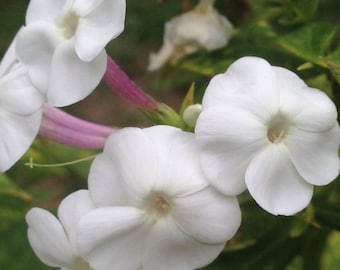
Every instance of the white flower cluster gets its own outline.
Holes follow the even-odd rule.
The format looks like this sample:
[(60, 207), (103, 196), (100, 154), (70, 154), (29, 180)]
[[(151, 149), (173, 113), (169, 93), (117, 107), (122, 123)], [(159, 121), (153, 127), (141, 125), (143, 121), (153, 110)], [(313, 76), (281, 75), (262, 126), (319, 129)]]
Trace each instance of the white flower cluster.
[(42, 209), (34, 208), (27, 215), (29, 240), (34, 250), (42, 261), (49, 265), (74, 270), (94, 270), (117, 269), (146, 270), (166, 269), (191, 270), (207, 265), (216, 258), (230, 238), (237, 232), (242, 218), (236, 196), (247, 189), (261, 207), (274, 215), (293, 215), (307, 206), (313, 195), (313, 185), (327, 185), (339, 174), (339, 159), (337, 153), (340, 141), (340, 133), (335, 106), (325, 94), (318, 90), (309, 87), (293, 73), (283, 68), (272, 66), (263, 59), (255, 57), (244, 57), (233, 63), (225, 74), (214, 76), (205, 92), (202, 111), (199, 116), (194, 134), (168, 126), (155, 126), (143, 129), (135, 128), (124, 128), (110, 135), (102, 153), (93, 162), (88, 179), (89, 191), (79, 191), (70, 195), (61, 203), (58, 213), (60, 222), (52, 215)]
[[(50, 266), (66, 270), (104, 270), (113, 269), (136, 270), (190, 270), (205, 266), (214, 260), (237, 231), (241, 222), (241, 212), (236, 196), (247, 190), (262, 208), (275, 215), (293, 215), (308, 206), (313, 194), (313, 185), (327, 185), (339, 175), (339, 156), (340, 132), (335, 104), (322, 92), (307, 86), (298, 76), (284, 68), (273, 66), (263, 59), (255, 57), (244, 57), (233, 63), (224, 74), (219, 74), (212, 79), (204, 95), (202, 105), (196, 104), (184, 111), (183, 118), (188, 126), (196, 126), (194, 134), (164, 125), (145, 128), (124, 128), (113, 132), (108, 138), (102, 153), (92, 163), (88, 179), (88, 190), (81, 190), (71, 194), (62, 201), (58, 209), (58, 218), (43, 209), (33, 208), (26, 215), (29, 242), (40, 260)], [(105, 46), (124, 29), (126, 0), (31, 0), (27, 11), (26, 22), (1, 62), (0, 71), (0, 120), (2, 127), (0, 138), (0, 170), (5, 171), (27, 150), (37, 134), (41, 121), (43, 103), (48, 103), (53, 106), (65, 106), (81, 100), (95, 88), (104, 75), (107, 62)], [(211, 0), (203, 1), (193, 12), (177, 19), (167, 26), (170, 32), (168, 38), (175, 45), (183, 45), (187, 48), (205, 47), (209, 50), (226, 43), (231, 25), (213, 9)], [(194, 38), (181, 33), (182, 19), (188, 27), (184, 34), (194, 33)], [(217, 29), (215, 33), (205, 29)]]
[(63, 200), (58, 210), (59, 221), (51, 214), (39, 208), (32, 208), (27, 215), (29, 242), (39, 258), (48, 265), (63, 269), (82, 270), (93, 269), (97, 270), (116, 269), (134, 270), (138, 269), (153, 270), (165, 269), (192, 270), (208, 264), (215, 259), (224, 247), (226, 242), (235, 234), (239, 227), (241, 219), (240, 209), (235, 196), (224, 196), (208, 185), (200, 166), (198, 150), (193, 134), (168, 126), (156, 126), (145, 129), (126, 128), (114, 133), (108, 138), (103, 152), (94, 161), (91, 167), (88, 181), (89, 191), (77, 191)]

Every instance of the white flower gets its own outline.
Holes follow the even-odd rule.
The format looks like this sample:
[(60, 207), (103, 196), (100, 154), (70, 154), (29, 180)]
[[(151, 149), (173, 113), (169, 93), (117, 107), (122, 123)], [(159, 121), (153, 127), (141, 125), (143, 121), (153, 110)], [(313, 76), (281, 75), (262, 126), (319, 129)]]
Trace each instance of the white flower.
[(28, 149), (37, 135), (40, 125), (42, 113), (43, 98), (37, 89), (34, 88), (29, 78), (25, 67), (18, 62), (15, 56), (14, 49), (14, 43), (12, 43), (2, 60), (0, 67), (0, 124), (1, 128), (0, 139), (0, 171), (5, 171), (11, 167)]
[(196, 127), (196, 139), (202, 147), (201, 162), (206, 175), (211, 183), (223, 193), (231, 195), (239, 194), (247, 188), (253, 197), (261, 207), (273, 214), (292, 215), (306, 207), (311, 199), (313, 191), (313, 185), (325, 185), (331, 182), (339, 173), (339, 162), (338, 153), (340, 132), (338, 124), (336, 107), (324, 93), (316, 89), (308, 87), (298, 76), (289, 70), (271, 65), (263, 59), (254, 57), (245, 57), (238, 60), (230, 66), (226, 73), (215, 76), (210, 82), (203, 98), (203, 110), (198, 119)]
[(87, 262), (78, 254), (77, 241), (77, 236), (76, 231), (79, 219), (87, 212), (93, 208), (92, 201), (91, 201), (87, 190), (80, 190), (67, 196), (61, 203), (58, 209), (58, 214), (59, 220), (53, 215), (44, 209), (38, 208), (33, 208), (26, 214), (26, 221), (28, 224), (28, 238), (31, 245), (38, 258), (48, 266), (57, 267), (64, 270), (91, 270), (91, 269)]
[(27, 66), (33, 82), (46, 97), (48, 103), (55, 106), (66, 106), (81, 100), (91, 93), (98, 84), (103, 76), (106, 68), (106, 53), (104, 48), (108, 42), (121, 33), (124, 27), (125, 15), (125, 0), (31, 0), (28, 7), (26, 17), (26, 25), (18, 35), (16, 50), (19, 59)]
[(150, 55), (150, 61), (148, 69), (151, 71), (156, 70), (160, 68), (169, 61), (175, 61), (184, 56), (198, 51), (203, 49), (208, 51), (212, 51), (223, 47), (227, 45), (232, 29), (232, 25), (225, 16), (220, 15), (213, 6), (213, 0), (201, 0), (199, 4), (191, 11), (175, 17), (165, 24), (165, 33), (162, 47), (158, 53)]
[(234, 235), (240, 224), (240, 210), (236, 197), (224, 197), (209, 186), (201, 172), (198, 157), (198, 151), (192, 134), (169, 126), (156, 126), (145, 129), (127, 128), (117, 131), (109, 137), (103, 153), (96, 158), (90, 170), (89, 179), (89, 191), (97, 208), (84, 216), (80, 221), (78, 240), (81, 254), (88, 259), (95, 270), (115, 269), (134, 270), (141, 267), (148, 270), (188, 270), (203, 266), (214, 260), (223, 248), (226, 241)]

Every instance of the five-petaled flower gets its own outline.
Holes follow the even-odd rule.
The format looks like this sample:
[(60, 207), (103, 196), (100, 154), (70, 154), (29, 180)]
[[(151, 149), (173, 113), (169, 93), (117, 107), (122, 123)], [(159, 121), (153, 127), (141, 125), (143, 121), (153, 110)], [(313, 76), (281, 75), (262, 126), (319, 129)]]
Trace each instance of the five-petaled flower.
[(326, 185), (339, 175), (339, 163), (338, 152), (340, 136), (336, 107), (326, 95), (317, 89), (308, 87), (296, 74), (284, 68), (272, 66), (263, 59), (255, 57), (245, 57), (238, 60), (231, 65), (226, 73), (215, 76), (210, 82), (203, 98), (203, 110), (198, 119), (195, 132), (197, 141), (201, 146), (201, 163), (204, 171), (211, 184), (225, 194), (233, 195), (238, 194), (247, 189), (261, 207), (273, 214), (292, 215), (306, 207), (310, 201), (313, 193), (313, 185)]
[(146, 129), (132, 128), (125, 128), (114, 133), (109, 137), (102, 154), (95, 159), (91, 167), (89, 177), (89, 191), (96, 207), (97, 208), (84, 215), (79, 224), (78, 239), (79, 251), (82, 256), (87, 259), (93, 268), (98, 270), (115, 269), (134, 270), (138, 268), (152, 270), (165, 269), (190, 270), (204, 266), (214, 260), (224, 247), (226, 242), (234, 235), (240, 224), (241, 215), (236, 197), (223, 196), (208, 185), (200, 168), (198, 156), (198, 149), (193, 137), (194, 135), (169, 126), (155, 126)]
[(16, 49), (19, 60), (27, 66), (31, 79), (38, 89), (45, 95), (47, 102), (54, 106), (64, 106), (72, 104), (88, 96), (100, 82), (106, 70), (106, 56), (105, 47), (107, 43), (121, 33), (124, 27), (126, 5), (125, 0), (58, 0), (31, 0), (28, 7), (26, 17), (26, 25), (18, 34)]

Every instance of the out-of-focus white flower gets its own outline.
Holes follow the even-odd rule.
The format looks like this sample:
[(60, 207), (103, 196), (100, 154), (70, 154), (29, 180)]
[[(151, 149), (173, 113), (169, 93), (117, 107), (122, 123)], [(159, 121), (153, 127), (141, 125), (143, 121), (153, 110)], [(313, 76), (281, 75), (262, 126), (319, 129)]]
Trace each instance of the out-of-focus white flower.
[(97, 208), (85, 215), (80, 221), (78, 240), (80, 252), (89, 262), (93, 268), (98, 270), (115, 269), (133, 270), (138, 269), (159, 270), (190, 270), (204, 266), (216, 258), (226, 243), (236, 232), (240, 224), (240, 210), (236, 197), (225, 197), (210, 187), (201, 171), (198, 156), (198, 150), (192, 134), (169, 126), (156, 126), (145, 129), (127, 128), (117, 131), (109, 137), (103, 153), (96, 158), (91, 167), (89, 177), (89, 191)]
[(14, 43), (12, 43), (2, 60), (0, 67), (0, 123), (1, 127), (0, 140), (0, 171), (5, 171), (11, 167), (28, 149), (37, 135), (40, 125), (42, 113), (43, 98), (39, 91), (33, 86), (25, 67), (17, 61), (14, 51)]
[(156, 53), (151, 54), (148, 69), (151, 71), (159, 69), (165, 64), (170, 61), (175, 61), (184, 56), (198, 51), (203, 49), (208, 51), (212, 51), (223, 47), (227, 45), (232, 29), (232, 25), (226, 17), (219, 14), (213, 6), (214, 1), (210, 0), (201, 0), (199, 4), (191, 11), (175, 17), (165, 24), (165, 31), (162, 48)]
[(87, 190), (81, 190), (67, 196), (61, 203), (58, 209), (58, 214), (59, 220), (53, 215), (44, 209), (38, 208), (33, 208), (27, 213), (26, 218), (28, 225), (28, 239), (34, 251), (40, 260), (48, 266), (57, 267), (64, 270), (91, 270), (91, 268), (87, 262), (78, 254), (76, 230), (80, 217), (93, 208), (93, 205)]
[(28, 7), (26, 17), (26, 26), (18, 34), (16, 50), (19, 60), (26, 65), (33, 82), (41, 92), (45, 94), (48, 103), (54, 106), (66, 106), (81, 100), (91, 93), (103, 77), (106, 67), (106, 53), (104, 48), (108, 42), (123, 31), (125, 19), (125, 0), (42, 0), (31, 0)]
[(231, 195), (239, 194), (247, 188), (253, 197), (261, 207), (273, 214), (292, 215), (306, 207), (311, 199), (313, 191), (313, 185), (325, 185), (331, 182), (339, 173), (339, 162), (338, 153), (340, 134), (337, 118), (336, 107), (326, 95), (317, 89), (308, 87), (296, 74), (284, 68), (272, 66), (263, 59), (254, 57), (245, 57), (238, 60), (230, 66), (226, 73), (215, 76), (210, 82), (203, 98), (203, 110), (198, 119), (195, 132), (197, 140), (202, 147), (201, 161), (205, 174), (213, 185), (223, 193)]

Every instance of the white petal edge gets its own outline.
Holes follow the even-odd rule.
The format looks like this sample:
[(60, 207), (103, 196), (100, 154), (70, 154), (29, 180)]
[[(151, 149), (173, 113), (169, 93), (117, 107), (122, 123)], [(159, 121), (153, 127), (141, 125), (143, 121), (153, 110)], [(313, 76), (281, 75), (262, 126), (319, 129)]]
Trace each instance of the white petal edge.
[(27, 71), (21, 63), (18, 63), (12, 67), (12, 68), (4, 77), (0, 78), (0, 99), (2, 106), (2, 108), (16, 114), (21, 115), (28, 115), (37, 111), (40, 110), (44, 102), (43, 96), (33, 85), (31, 81), (28, 76)]
[(18, 58), (26, 67), (30, 77), (35, 87), (37, 87), (45, 96), (48, 89), (50, 77), (50, 67), (55, 49), (60, 41), (57, 35), (56, 29), (53, 24), (43, 22), (41, 23), (33, 24), (29, 26), (22, 28), (19, 32), (16, 39), (16, 53)]
[(202, 243), (211, 244), (222, 244), (232, 238), (237, 231), (241, 223), (241, 211), (236, 197), (224, 196), (209, 186), (201, 191), (184, 197), (175, 198), (172, 203), (172, 214), (176, 223), (180, 229), (190, 237)]
[(126, 0), (103, 0), (95, 9), (85, 16), (80, 18), (75, 37), (75, 49), (80, 59), (87, 62), (91, 61), (104, 49), (108, 42), (115, 38), (123, 31), (125, 23), (126, 4)]
[(258, 117), (242, 108), (234, 107), (210, 107), (203, 110), (198, 118), (195, 130), (195, 139), (201, 147), (200, 155), (202, 168), (209, 182), (221, 192), (227, 195), (238, 195), (246, 189), (244, 181), (245, 170), (250, 161), (256, 153), (268, 143), (267, 134), (267, 128)]
[(15, 38), (14, 38), (4, 55), (1, 61), (0, 66), (0, 77), (1, 77), (9, 71), (13, 65), (14, 64), (17, 62), (17, 59), (15, 51)]
[(251, 110), (265, 121), (267, 120), (268, 116), (277, 113), (279, 104), (279, 92), (277, 79), (271, 65), (264, 59), (257, 57), (251, 57), (243, 57), (232, 63), (224, 74), (219, 74), (212, 78), (204, 94), (202, 102), (203, 108), (220, 106), (225, 107), (230, 105), (228, 104), (237, 104), (245, 109)]
[(74, 254), (78, 254), (77, 241), (77, 230), (79, 221), (83, 215), (87, 213), (91, 210), (95, 208), (95, 207), (90, 197), (88, 190), (79, 190), (73, 193), (72, 193), (63, 199), (58, 208), (58, 217), (68, 237), (71, 246), (73, 250)]
[[(153, 183), (152, 189), (158, 191), (163, 192), (169, 196), (184, 196), (188, 194), (194, 193), (206, 187), (208, 184), (200, 168), (199, 153), (199, 149), (193, 134), (189, 132), (185, 132), (180, 129), (164, 125), (159, 125), (143, 129), (157, 152), (158, 165), (157, 169), (159, 172)], [(149, 164), (149, 168), (154, 165), (153, 164)]]
[(339, 125), (336, 123), (331, 129), (325, 132), (312, 132), (301, 130), (297, 128), (291, 129), (287, 138), (287, 145), (290, 156), (295, 167), (301, 176), (308, 182), (314, 185), (324, 185), (328, 184), (336, 178), (339, 174), (339, 159), (338, 152), (340, 140), (340, 132)]
[(4, 172), (10, 168), (18, 159), (22, 157), (29, 148), (33, 142), (39, 130), (42, 114), (42, 110), (39, 110), (32, 114), (26, 116), (22, 116), (12, 113), (0, 109), (0, 117), (1, 129), (2, 131), (0, 135), (0, 171)]
[(273, 67), (279, 82), (278, 87), (280, 90), (280, 113), (289, 117), (292, 122), (301, 129), (308, 131), (315, 132), (325, 131), (333, 127), (336, 122), (337, 112), (335, 105), (326, 94), (317, 89), (308, 87), (296, 74), (286, 69), (278, 67)]
[(292, 163), (286, 148), (283, 144), (276, 145), (269, 145), (251, 161), (246, 172), (246, 183), (248, 190), (257, 203), (265, 210), (274, 215), (284, 215), (288, 216), (293, 215), (302, 210), (309, 204), (313, 194), (313, 186), (305, 181), (299, 174)]
[(40, 208), (32, 208), (26, 215), (26, 221), (28, 225), (28, 237), (30, 244), (33, 249), (35, 253), (41, 261), (50, 266), (57, 267), (63, 267), (68, 268), (72, 266), (72, 251), (62, 226), (56, 217), (47, 211)]
[(79, 59), (74, 49), (74, 41), (71, 39), (60, 44), (55, 50), (51, 64), (49, 85), (47, 93), (47, 103), (51, 104), (52, 106), (61, 107), (73, 104), (83, 99), (92, 93), (101, 81), (106, 69), (106, 58), (107, 56), (105, 50), (101, 51), (99, 55), (90, 62), (84, 62)]
[(138, 209), (130, 207), (101, 207), (90, 212), (84, 216), (80, 221), (78, 233), (78, 241), (79, 251), (83, 258), (88, 261), (92, 268), (100, 270), (115, 269), (133, 270), (138, 268), (141, 264), (141, 253), (145, 238), (149, 228), (144, 225), (144, 221), (143, 213)]
[(190, 270), (202, 267), (212, 262), (217, 257), (224, 247), (225, 243), (213, 245), (203, 244), (195, 240), (184, 233), (180, 230), (171, 218), (165, 218), (160, 220), (153, 226), (152, 230), (148, 236), (143, 253), (143, 269), (154, 270), (159, 270), (160, 268), (163, 270)]
[(127, 205), (139, 207), (143, 202), (146, 196), (148, 196), (153, 187), (154, 179), (158, 177), (158, 154), (153, 143), (141, 128), (125, 128), (115, 132), (109, 136), (106, 142), (103, 153), (96, 158), (93, 163), (90, 170), (88, 182), (91, 195), (96, 204), (101, 205)]
[(31, 0), (27, 9), (26, 16), (26, 25), (28, 25), (42, 21), (47, 21), (53, 23), (54, 23), (55, 18), (59, 16), (66, 1), (67, 0)]

